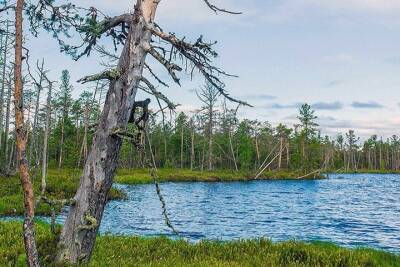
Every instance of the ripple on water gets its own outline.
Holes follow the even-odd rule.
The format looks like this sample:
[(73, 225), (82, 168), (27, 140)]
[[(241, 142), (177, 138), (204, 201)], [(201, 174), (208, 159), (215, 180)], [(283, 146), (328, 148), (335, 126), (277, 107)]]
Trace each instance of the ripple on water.
[[(263, 181), (220, 183), (165, 183), (161, 186), (171, 220), (184, 237), (192, 241), (207, 239), (229, 240), (233, 239), (266, 237), (276, 240), (286, 240), (290, 239), (331, 241), (345, 246), (367, 246), (400, 252), (400, 179), (400, 175), (382, 175), (370, 174), (338, 175), (332, 174), (328, 180), (308, 181)], [(128, 201), (113, 201), (107, 204), (100, 229), (101, 233), (109, 233), (121, 235), (138, 235), (155, 236), (162, 235), (173, 236), (170, 230), (165, 226), (159, 201), (153, 185), (115, 185), (128, 193)], [(68, 209), (64, 209), (62, 214), (57, 218), (57, 222), (63, 223)]]

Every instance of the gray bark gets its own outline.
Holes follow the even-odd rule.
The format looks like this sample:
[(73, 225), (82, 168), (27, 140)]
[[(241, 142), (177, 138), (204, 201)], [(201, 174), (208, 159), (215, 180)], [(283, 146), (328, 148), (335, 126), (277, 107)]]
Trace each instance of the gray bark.
[(111, 81), (98, 127), (95, 134), (90, 152), (86, 161), (78, 190), (74, 198), (76, 203), (70, 207), (70, 211), (60, 237), (58, 248), (57, 261), (76, 263), (89, 260), (94, 246), (97, 232), (102, 218), (107, 196), (112, 185), (122, 142), (121, 138), (114, 135), (115, 129), (122, 129), (126, 127), (142, 74), (146, 56), (152, 35), (146, 24), (152, 23), (156, 10), (159, 1), (149, 0), (138, 0), (135, 8), (135, 12), (130, 27), (128, 36), (118, 64), (121, 75), (115, 80)]
[(213, 128), (213, 122), (214, 118), (213, 116), (214, 114), (213, 105), (210, 105), (209, 110), (209, 115), (208, 134), (208, 170), (212, 170), (213, 168)]
[(7, 100), (6, 111), (5, 131), (4, 135), (5, 143), (4, 150), (6, 157), (8, 154), (8, 144), (9, 132), (10, 116), (11, 98), (12, 87), (11, 80), (10, 80), (8, 84)]
[(184, 131), (183, 127), (184, 128), (182, 124), (181, 129), (181, 135), (180, 150), (180, 164), (181, 169), (183, 169), (184, 153), (184, 134), (183, 129)]
[(61, 128), (61, 132), (60, 147), (60, 151), (58, 165), (58, 169), (61, 169), (63, 157), (62, 158), (63, 154), (64, 138), (64, 130), (65, 116), (63, 116), (62, 119)]
[(7, 55), (8, 35), (9, 37), (8, 30), (8, 22), (7, 25), (5, 35), (6, 35), (4, 43), (5, 44), (1, 47), (4, 49), (3, 53), (3, 57), (2, 76), (2, 81), (0, 93), (0, 148), (2, 147), (3, 143), (2, 144), (3, 136), (2, 137), (3, 130), (3, 119), (4, 115), (3, 114), (4, 98), (4, 94), (6, 83), (6, 71), (7, 59)]
[(193, 170), (194, 163), (195, 159), (195, 150), (194, 143), (195, 135), (195, 131), (193, 121), (191, 121), (191, 146), (190, 163), (190, 169)]
[(44, 60), (42, 60), (42, 64), (40, 70), (39, 68), (40, 74), (39, 84), (36, 85), (37, 89), (36, 101), (35, 106), (34, 118), (33, 125), (31, 141), (32, 140), (29, 150), (29, 157), (27, 158), (31, 159), (32, 157), (33, 149), (35, 152), (35, 170), (39, 163), (39, 162), (37, 150), (38, 150), (37, 145), (38, 141), (37, 140), (38, 136), (37, 129), (38, 119), (40, 100), (40, 95), (42, 88), (43, 75), (44, 65)]
[(52, 84), (53, 83), (49, 82), (48, 97), (47, 96), (46, 111), (46, 121), (44, 137), (43, 143), (42, 160), (42, 166), (41, 187), (41, 194), (44, 195), (46, 186), (46, 182), (47, 164), (47, 157), (48, 141), (50, 130), (51, 109), (52, 89)]

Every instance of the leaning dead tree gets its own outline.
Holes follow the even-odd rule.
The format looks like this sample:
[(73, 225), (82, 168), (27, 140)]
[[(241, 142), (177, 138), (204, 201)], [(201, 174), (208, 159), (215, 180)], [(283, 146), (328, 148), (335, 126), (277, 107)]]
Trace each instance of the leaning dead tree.
[[(160, 101), (166, 103), (169, 108), (177, 106), (156, 88), (151, 80), (167, 87), (167, 82), (161, 80), (146, 61), (146, 56), (150, 56), (163, 66), (174, 82), (180, 85), (179, 73), (184, 71), (190, 75), (198, 73), (225, 98), (241, 105), (249, 105), (232, 97), (226, 92), (221, 76), (232, 76), (215, 66), (212, 60), (219, 55), (213, 49), (215, 42), (205, 42), (201, 36), (193, 42), (164, 31), (154, 20), (160, 0), (137, 0), (133, 12), (113, 17), (106, 16), (94, 7), (86, 9), (70, 4), (55, 6), (55, 1), (40, 0), (35, 4), (27, 5), (27, 10), (32, 32), (37, 35), (37, 29), (42, 28), (51, 31), (60, 44), (61, 49), (77, 60), (83, 56), (88, 56), (94, 50), (99, 50), (98, 41), (105, 35), (111, 37), (117, 51), (118, 45), (122, 45), (122, 51), (115, 68), (108, 69), (98, 74), (85, 77), (79, 81), (83, 83), (101, 80), (109, 80), (109, 87), (103, 109), (93, 140), (92, 146), (86, 161), (81, 178), (80, 184), (61, 234), (58, 248), (57, 261), (75, 263), (84, 262), (90, 259), (98, 230), (106, 203), (107, 196), (112, 185), (124, 133), (134, 105), (137, 91), (141, 89), (153, 95)], [(76, 45), (69, 45), (64, 39), (73, 27), (82, 37), (82, 44)], [(212, 5), (208, 0), (203, 0), (214, 12), (222, 12), (233, 13)], [(149, 77), (143, 75), (145, 69)]]
[(14, 80), (14, 97), (15, 119), (16, 144), (17, 152), (17, 157), (19, 164), (19, 174), (24, 194), (24, 200), (25, 216), (23, 226), (25, 249), (27, 255), (26, 259), (28, 266), (39, 266), (39, 261), (35, 238), (34, 215), (34, 203), (35, 203), (32, 183), (30, 179), (28, 162), (26, 154), (27, 136), (27, 126), (24, 121), (23, 87), (22, 76), (22, 62), (23, 58), (22, 51), (22, 30), (23, 12), (24, 0), (18, 0), (15, 12), (15, 27), (16, 31), (15, 40), (15, 57)]

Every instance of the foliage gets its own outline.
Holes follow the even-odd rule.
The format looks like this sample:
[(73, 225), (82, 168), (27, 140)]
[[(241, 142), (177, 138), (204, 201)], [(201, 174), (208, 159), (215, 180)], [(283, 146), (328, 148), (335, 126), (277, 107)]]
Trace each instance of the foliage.
[[(163, 237), (153, 238), (110, 236), (98, 236), (92, 260), (88, 266), (344, 266), (400, 266), (399, 256), (380, 251), (369, 249), (357, 249), (353, 250), (342, 248), (330, 243), (307, 243), (291, 241), (280, 243), (274, 243), (265, 239), (233, 241), (229, 242), (205, 241), (193, 244), (183, 240), (173, 240)], [(24, 264), (24, 254), (22, 232), (22, 225), (17, 222), (0, 222), (0, 266), (18, 266)], [(51, 234), (49, 227), (43, 223), (37, 223), (37, 236), (42, 264), (47, 266), (51, 264), (56, 246), (57, 236)]]

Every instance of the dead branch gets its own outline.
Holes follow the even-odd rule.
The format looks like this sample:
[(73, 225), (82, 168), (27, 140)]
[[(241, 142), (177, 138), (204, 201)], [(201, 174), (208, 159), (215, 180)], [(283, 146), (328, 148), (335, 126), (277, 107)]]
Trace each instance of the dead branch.
[(0, 8), (0, 13), (6, 11), (10, 9), (15, 9), (15, 6), (13, 5), (6, 5), (8, 6), (4, 6)]
[(210, 3), (209, 0), (203, 0), (210, 9), (216, 13), (221, 12), (231, 14), (238, 15), (243, 13), (241, 12), (237, 12), (229, 11), (225, 9), (219, 8), (216, 6)]
[[(179, 52), (183, 61), (188, 61), (192, 65), (191, 70), (191, 74), (195, 68), (203, 75), (207, 82), (208, 82), (218, 90), (220, 94), (224, 96), (227, 99), (238, 104), (253, 107), (246, 102), (231, 97), (225, 90), (225, 85), (218, 76), (237, 77), (227, 73), (213, 65), (210, 58), (214, 58), (219, 55), (213, 50), (213, 45), (216, 43), (207, 43), (203, 41), (202, 36), (199, 37), (196, 42), (192, 43), (187, 42), (182, 39), (177, 38), (174, 34), (170, 33), (168, 34), (159, 30), (155, 27), (150, 28), (154, 35), (165, 41), (173, 46), (177, 52)], [(157, 60), (165, 66), (164, 62), (170, 62), (163, 58), (163, 61)], [(159, 53), (156, 57), (163, 57)]]
[(107, 70), (95, 75), (86, 76), (78, 80), (77, 82), (84, 84), (90, 82), (102, 80), (113, 80), (118, 79), (118, 78), (120, 75), (120, 71), (117, 69), (113, 69), (111, 70)]
[(157, 80), (157, 82), (161, 84), (166, 87), (169, 87), (169, 85), (167, 84), (158, 77), (154, 72), (150, 66), (146, 63), (144, 65), (147, 70), (149, 71), (153, 78)]
[(157, 90), (153, 84), (145, 78), (143, 77), (142, 76), (141, 81), (146, 84), (147, 88), (147, 89), (143, 87), (139, 88), (146, 92), (153, 95), (158, 99), (160, 99), (166, 103), (169, 109), (174, 110), (177, 106), (177, 105), (173, 103), (163, 94)]
[(151, 46), (148, 51), (150, 55), (151, 55), (166, 68), (168, 72), (174, 81), (179, 85), (180, 85), (180, 80), (176, 75), (175, 71), (182, 71), (182, 68), (179, 66), (168, 61), (158, 52), (152, 47)]

